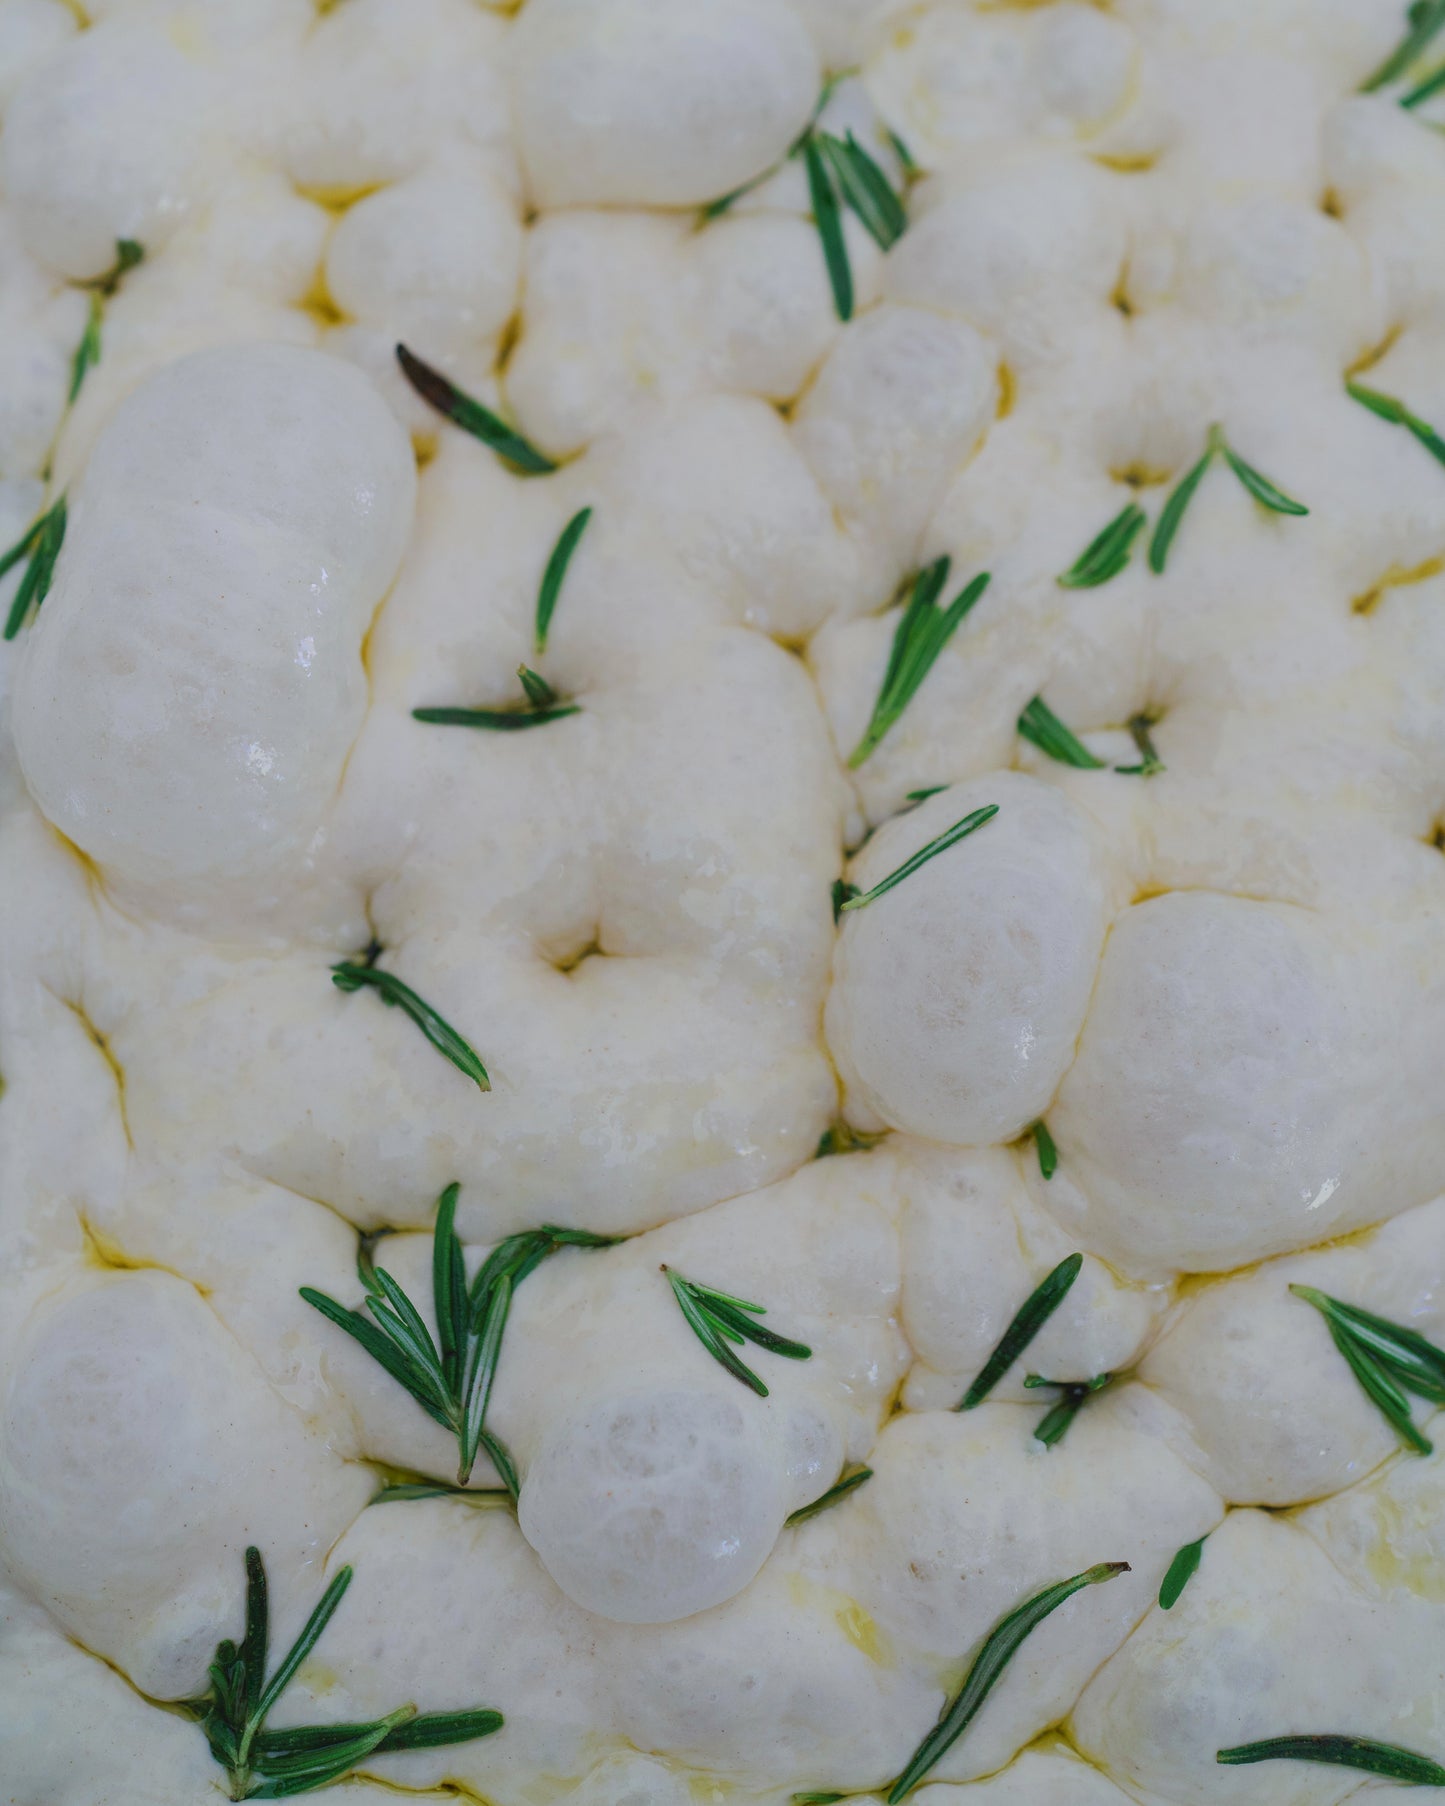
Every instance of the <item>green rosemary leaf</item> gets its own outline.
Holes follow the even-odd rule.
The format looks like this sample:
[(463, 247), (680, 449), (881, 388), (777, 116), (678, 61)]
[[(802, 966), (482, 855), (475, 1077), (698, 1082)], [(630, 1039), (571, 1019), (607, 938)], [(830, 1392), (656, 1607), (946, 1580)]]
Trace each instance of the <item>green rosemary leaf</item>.
[(327, 1295), (307, 1286), (299, 1288), (300, 1295), (306, 1302), (351, 1336), (445, 1429), (455, 1429), (454, 1419), (437, 1403), (429, 1376), (414, 1366), (385, 1334), (360, 1314), (346, 1309)]
[(1242, 459), (1229, 445), (1217, 429), (1211, 429), (1217, 436), (1215, 448), (1222, 452), (1227, 462), (1248, 492), (1267, 509), (1282, 514), (1296, 516), (1308, 516), (1309, 508), (1287, 495), (1261, 473)]
[(905, 210), (878, 164), (849, 131), (844, 140), (820, 130), (815, 139), (841, 196), (882, 250), (888, 251), (908, 225)]
[(1433, 97), (1445, 87), (1445, 64), (1442, 64), (1401, 98), (1401, 106), (1407, 109), (1413, 109)]
[(1145, 511), (1132, 500), (1101, 531), (1089, 544), (1071, 567), (1055, 580), (1063, 588), (1089, 588), (1101, 586), (1120, 573), (1128, 563), (1134, 541), (1146, 523)]
[[(504, 1722), (502, 1713), (484, 1708), (420, 1715), (412, 1706), (387, 1716), (393, 1722), (371, 1749), (376, 1753), (447, 1746), (486, 1737), (501, 1728)], [(263, 1734), (256, 1742), (265, 1755), (310, 1751), (349, 1737), (367, 1736), (386, 1721), (376, 1721), (371, 1724), (352, 1723), (302, 1727)]]
[(792, 1806), (834, 1806), (847, 1797), (842, 1792), (828, 1791), (817, 1791), (813, 1792), (796, 1792), (791, 1795)]
[(1203, 1547), (1207, 1537), (1202, 1537), (1181, 1547), (1172, 1560), (1160, 1586), (1157, 1602), (1163, 1611), (1170, 1611), (1201, 1564)]
[(950, 786), (944, 785), (935, 785), (911, 791), (906, 794), (906, 800), (911, 804), (916, 805), (936, 794), (940, 794)]
[(1039, 1119), (1033, 1124), (1030, 1132), (1034, 1138), (1041, 1175), (1045, 1182), (1051, 1180), (1058, 1166), (1058, 1157), (1057, 1148), (1052, 1136), (1043, 1120)]
[(707, 223), (728, 211), (736, 201), (759, 185), (769, 176), (777, 172), (773, 166), (762, 175), (725, 194), (700, 208), (699, 215), (702, 223)]
[(1312, 1287), (1294, 1284), (1289, 1291), (1322, 1313), (1334, 1342), (1364, 1391), (1407, 1445), (1420, 1455), (1432, 1453), (1432, 1445), (1414, 1425), (1404, 1388), (1433, 1403), (1445, 1403), (1445, 1354), (1417, 1333), (1329, 1296)]
[(821, 242), (834, 300), (835, 310), (840, 320), (850, 320), (853, 309), (853, 283), (840, 210), (821, 151), (811, 134), (802, 147), (814, 218)]
[(379, 1749), (390, 1731), (415, 1716), (415, 1707), (406, 1706), (376, 1722), (353, 1729), (352, 1734), (292, 1751), (259, 1756), (254, 1763), (255, 1772), (262, 1778), (261, 1785), (249, 1789), (244, 1797), (255, 1799), (283, 1799), (317, 1789), (345, 1776), (358, 1762)]
[(245, 1550), (244, 1561), (247, 1580), (245, 1633), (237, 1654), (239, 1669), (235, 1716), (240, 1721), (256, 1710), (264, 1689), (268, 1650), (269, 1622), (268, 1588), (262, 1560), (258, 1547), (250, 1546)]
[(353, 1578), (353, 1569), (348, 1564), (339, 1570), (327, 1587), (297, 1638), (273, 1674), (256, 1705), (253, 1718), (257, 1724), (264, 1720), (318, 1640), (338, 1607)]
[(980, 573), (944, 611), (935, 606), (949, 575), (950, 561), (944, 556), (918, 573), (910, 600), (899, 619), (879, 693), (870, 722), (848, 761), (851, 770), (861, 766), (900, 718), (951, 637), (989, 585), (989, 573)]
[(1034, 1438), (1049, 1449), (1060, 1441), (1078, 1413), (1089, 1398), (1109, 1385), (1115, 1376), (1106, 1371), (1087, 1381), (1069, 1382), (1051, 1379), (1037, 1374), (1026, 1375), (1024, 1386), (1030, 1389), (1043, 1386), (1059, 1387), (1061, 1396), (1033, 1431)]
[(1154, 724), (1153, 719), (1144, 713), (1130, 718), (1127, 727), (1141, 755), (1141, 762), (1135, 765), (1113, 767), (1116, 774), (1139, 775), (1146, 778), (1162, 773), (1166, 768), (1153, 744), (1150, 730)]
[(412, 353), (401, 343), (394, 348), (402, 370), (410, 384), (421, 397), (455, 424), (491, 448), (520, 474), (545, 474), (556, 470), (556, 464), (498, 416), (454, 385), (446, 377)]
[(786, 1526), (794, 1526), (804, 1522), (826, 1510), (867, 1482), (872, 1477), (873, 1469), (864, 1466), (846, 1475), (816, 1499), (792, 1512), (785, 1520)]
[[(390, 1306), (393, 1317), (401, 1325), (409, 1345), (415, 1349), (418, 1361), (433, 1377), (439, 1388), (444, 1391), (445, 1379), (439, 1354), (425, 1323), (403, 1290), (385, 1269), (376, 1266), (374, 1273), (380, 1293)], [(367, 1302), (374, 1315), (382, 1308), (378, 1299), (374, 1297)]]
[(978, 1406), (1032, 1341), (1072, 1287), (1082, 1267), (1083, 1254), (1075, 1252), (1056, 1265), (1022, 1304), (958, 1405), (957, 1410), (970, 1410)]
[(623, 1235), (611, 1235), (547, 1224), (543, 1224), (538, 1232), (542, 1236), (547, 1238), (554, 1248), (573, 1247), (592, 1249), (600, 1249), (619, 1245), (629, 1238)]
[(569, 563), (594, 511), (589, 505), (577, 512), (565, 526), (550, 556), (544, 572), (536, 607), (534, 644), (537, 655), (544, 654), (551, 621)]
[(1445, 24), (1445, 0), (1424, 0), (1421, 4), (1411, 5), (1407, 14), (1409, 28), (1401, 43), (1361, 86), (1360, 92), (1370, 92), (1403, 78), (1429, 47), (1434, 38)]
[(339, 989), (351, 993), (365, 986), (373, 987), (385, 1004), (402, 1008), (430, 1043), (484, 1092), (490, 1090), (490, 1081), (485, 1066), (470, 1045), (429, 1005), (392, 973), (350, 962), (341, 962), (331, 967), (333, 982)]
[(1017, 731), (1053, 760), (1081, 769), (1103, 769), (1106, 762), (1094, 757), (1076, 736), (1048, 707), (1037, 694), (1027, 705), (1017, 721)]
[(803, 1360), (811, 1358), (811, 1350), (807, 1345), (779, 1335), (763, 1325), (752, 1322), (731, 1305), (711, 1299), (708, 1306), (711, 1314), (721, 1330), (732, 1329), (738, 1337), (752, 1342), (764, 1350), (788, 1359)]
[(113, 295), (125, 274), (144, 260), (144, 251), (141, 243), (130, 239), (119, 239), (115, 241), (116, 259), (110, 270), (102, 276), (82, 285), (91, 288), (104, 297)]
[(89, 370), (99, 363), (101, 354), (101, 328), (103, 313), (103, 301), (99, 291), (91, 293), (87, 323), (73, 358), (71, 380), (68, 395), (68, 404), (73, 406)]
[(841, 913), (849, 901), (861, 894), (859, 888), (840, 878), (834, 881), (832, 888), (832, 898), (833, 918), (836, 924), (840, 919)]
[(1346, 381), (1346, 390), (1351, 397), (1386, 421), (1405, 427), (1438, 460), (1445, 464), (1445, 439), (1425, 421), (1408, 409), (1402, 401), (1353, 381)]
[(841, 905), (840, 913), (864, 907), (904, 880), (924, 864), (985, 824), (998, 813), (998, 805), (986, 805), (974, 811), (923, 847), (901, 866), (869, 890), (850, 898)]
[[(2, 636), (7, 641), (15, 639), (33, 604), (37, 611), (51, 589), (55, 567), (65, 536), (67, 521), (67, 497), (63, 493), (30, 531), (28, 547), (30, 562), (12, 601)], [(0, 561), (0, 575), (16, 561), (15, 548)]]
[(486, 1451), (514, 1504), (519, 1499), (520, 1485), (515, 1463), (507, 1446), (491, 1432), (483, 1428), (479, 1439), (481, 1448)]
[(468, 1361), (462, 1391), (464, 1414), (460, 1442), (459, 1483), (469, 1480), (480, 1444), (481, 1433), (494, 1379), (503, 1334), (510, 1309), (513, 1288), (511, 1279), (505, 1273), (493, 1285), (479, 1335), (473, 1338), (468, 1349)]
[(440, 707), (413, 709), (413, 719), (429, 724), (452, 725), (495, 731), (522, 731), (581, 712), (578, 705), (569, 703), (546, 709), (516, 708), (501, 710)]
[(1127, 1562), (1103, 1563), (1042, 1590), (1002, 1618), (984, 1641), (958, 1694), (947, 1706), (937, 1725), (924, 1739), (887, 1795), (888, 1806), (893, 1806), (915, 1787), (967, 1729), (1016, 1652), (1034, 1629), (1070, 1597), (1083, 1588), (1109, 1581), (1130, 1569)]
[(1329, 1734), (1309, 1734), (1280, 1737), (1217, 1751), (1216, 1760), (1219, 1764), (1238, 1765), (1281, 1759), (1309, 1761), (1343, 1766), (1421, 1786), (1445, 1787), (1445, 1766), (1408, 1750), (1363, 1738)]
[(1148, 551), (1148, 564), (1156, 574), (1164, 572), (1169, 550), (1188, 505), (1204, 476), (1213, 458), (1215, 447), (1211, 441), (1200, 459), (1184, 476), (1168, 497), (1152, 534)]
[(454, 1391), (460, 1378), (459, 1353), (465, 1336), (468, 1310), (464, 1255), (454, 1227), (456, 1205), (460, 1189), (459, 1183), (453, 1182), (440, 1194), (433, 1240), (433, 1301), (440, 1347), (441, 1364), (447, 1387)]

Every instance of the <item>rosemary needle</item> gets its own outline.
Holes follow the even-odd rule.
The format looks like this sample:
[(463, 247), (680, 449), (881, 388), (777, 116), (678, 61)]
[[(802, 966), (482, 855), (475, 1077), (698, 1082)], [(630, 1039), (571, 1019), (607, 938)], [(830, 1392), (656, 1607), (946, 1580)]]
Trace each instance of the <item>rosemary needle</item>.
[(412, 710), (413, 719), (428, 724), (464, 726), (468, 728), (504, 732), (525, 730), (580, 713), (580, 704), (559, 699), (555, 690), (538, 672), (523, 664), (518, 666), (517, 675), (523, 691), (522, 701), (507, 708), (425, 707)]
[(1163, 1611), (1170, 1611), (1200, 1566), (1206, 1536), (1181, 1547), (1174, 1556), (1161, 1584), (1158, 1596), (1158, 1604)]
[(957, 1407), (961, 1412), (978, 1406), (1033, 1340), (1073, 1286), (1082, 1267), (1083, 1255), (1076, 1251), (1065, 1258), (1040, 1283), (1020, 1307)]
[(1056, 1144), (1044, 1121), (1040, 1118), (1032, 1126), (1030, 1132), (1034, 1139), (1041, 1176), (1046, 1182), (1051, 1180), (1058, 1167), (1058, 1154)]
[(1306, 1734), (1275, 1738), (1217, 1751), (1216, 1762), (1227, 1765), (1240, 1765), (1280, 1759), (1300, 1760), (1343, 1766), (1421, 1786), (1445, 1787), (1445, 1766), (1408, 1750), (1363, 1738), (1328, 1734)]
[(1111, 1562), (1098, 1565), (1044, 1589), (1007, 1614), (986, 1637), (958, 1694), (948, 1703), (936, 1726), (924, 1739), (887, 1795), (888, 1806), (894, 1806), (915, 1787), (967, 1729), (1016, 1652), (1033, 1630), (1070, 1597), (1083, 1588), (1109, 1581), (1130, 1569), (1127, 1562)]
[(1445, 439), (1425, 421), (1409, 409), (1402, 401), (1353, 381), (1346, 381), (1346, 391), (1353, 399), (1389, 423), (1403, 426), (1438, 460), (1445, 464)]
[(867, 1482), (873, 1476), (873, 1470), (865, 1466), (847, 1474), (816, 1499), (791, 1513), (785, 1520), (786, 1526), (794, 1526), (804, 1522), (826, 1510)]
[(984, 825), (998, 813), (998, 806), (990, 804), (974, 811), (923, 847), (902, 865), (869, 890), (850, 896), (838, 906), (838, 915), (865, 907), (904, 880), (926, 863)]
[(1204, 454), (1179, 482), (1166, 501), (1150, 541), (1148, 559), (1151, 569), (1157, 573), (1163, 573), (1169, 551), (1186, 509), (1216, 454), (1221, 455), (1249, 494), (1269, 511), (1285, 515), (1301, 516), (1309, 514), (1308, 508), (1287, 494), (1239, 455), (1229, 444), (1217, 422), (1209, 428)]
[(1061, 1396), (1033, 1431), (1034, 1439), (1049, 1449), (1060, 1441), (1087, 1400), (1111, 1384), (1115, 1376), (1107, 1371), (1085, 1381), (1065, 1381), (1052, 1379), (1036, 1374), (1027, 1375), (1023, 1384), (1029, 1389), (1045, 1386), (1059, 1387)]
[(418, 1027), (429, 1042), (483, 1091), (490, 1091), (490, 1079), (484, 1064), (469, 1043), (418, 994), (392, 973), (354, 962), (342, 962), (331, 966), (333, 984), (350, 994), (366, 987), (374, 988), (385, 1004), (400, 1008)]
[(1435, 37), (1445, 25), (1445, 0), (1420, 0), (1409, 8), (1407, 33), (1401, 42), (1386, 60), (1361, 85), (1360, 92), (1371, 92), (1405, 77), (1428, 48)]
[(854, 296), (851, 269), (844, 235), (840, 205), (831, 182), (821, 148), (811, 134), (802, 147), (813, 215), (822, 246), (837, 316), (846, 323), (852, 316)]
[(3, 632), (5, 641), (14, 640), (33, 607), (38, 610), (52, 586), (56, 564), (65, 538), (67, 523), (67, 497), (63, 493), (56, 501), (0, 559), (0, 577), (23, 559), (30, 559), (9, 609)]
[(568, 566), (593, 513), (591, 506), (579, 510), (565, 526), (549, 558), (540, 587), (535, 618), (535, 651), (538, 656), (544, 653), (551, 621)]
[(409, 383), (421, 397), (455, 424), (491, 448), (521, 475), (545, 474), (555, 470), (557, 465), (497, 415), (460, 389), (438, 371), (411, 352), (404, 344), (395, 346), (398, 361)]

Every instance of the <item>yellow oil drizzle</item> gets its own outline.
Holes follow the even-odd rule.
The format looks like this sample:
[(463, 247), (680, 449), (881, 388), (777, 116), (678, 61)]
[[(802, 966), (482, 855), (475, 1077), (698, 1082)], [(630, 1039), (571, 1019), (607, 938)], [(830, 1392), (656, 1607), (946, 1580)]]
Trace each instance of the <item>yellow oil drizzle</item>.
[(1382, 601), (1387, 590), (1407, 586), (1425, 581), (1445, 571), (1445, 555), (1436, 555), (1415, 566), (1407, 567), (1392, 564), (1372, 587), (1353, 600), (1352, 609), (1356, 615), (1372, 614)]
[(1365, 351), (1355, 362), (1348, 366), (1344, 373), (1347, 380), (1367, 371), (1382, 360), (1393, 347), (1400, 335), (1402, 328), (1397, 324), (1374, 346)]
[(93, 1268), (103, 1271), (159, 1271), (190, 1285), (202, 1298), (211, 1296), (211, 1288), (196, 1281), (189, 1275), (156, 1259), (135, 1256), (126, 1251), (106, 1232), (98, 1229), (83, 1215), (79, 1219), (85, 1263)]
[(1147, 173), (1156, 166), (1158, 155), (1153, 152), (1096, 152), (1091, 154), (1091, 162), (1119, 173)]
[(871, 1662), (882, 1668), (894, 1667), (896, 1659), (891, 1641), (858, 1600), (843, 1592), (798, 1573), (790, 1573), (787, 1578), (790, 1596), (797, 1609), (831, 1617), (850, 1643)]
[(1010, 367), (1005, 362), (1000, 362), (997, 373), (999, 388), (998, 400), (996, 410), (996, 419), (1003, 420), (1013, 411), (1016, 397), (1016, 382)]
[(60, 999), (78, 1020), (110, 1070), (116, 1086), (118, 1110), (127, 1146), (133, 1150), (134, 1144), (128, 1120), (126, 1092), (126, 1079), (123, 1067), (111, 1049), (108, 1040), (89, 1017), (82, 1005), (70, 999)]
[[(1365, 1568), (1383, 1589), (1407, 1591), (1433, 1603), (1445, 1603), (1445, 1563), (1428, 1545), (1428, 1537), (1436, 1516), (1426, 1499), (1415, 1500), (1409, 1508), (1382, 1490), (1376, 1497), (1377, 1535), (1365, 1558)], [(1401, 1554), (1400, 1545), (1425, 1539), (1427, 1545), (1421, 1553), (1411, 1555)]]

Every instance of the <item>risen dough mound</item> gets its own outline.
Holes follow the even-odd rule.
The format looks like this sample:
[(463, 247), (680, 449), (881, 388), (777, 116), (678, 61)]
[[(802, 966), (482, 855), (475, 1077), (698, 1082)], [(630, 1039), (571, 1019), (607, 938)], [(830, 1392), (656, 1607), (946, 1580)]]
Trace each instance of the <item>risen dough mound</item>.
[[(235, 1621), (243, 1548), (261, 1545), (278, 1596), (305, 1589), (304, 1570), (322, 1556), (372, 1490), (369, 1474), (341, 1463), (270, 1388), (258, 1369), (190, 1286), (164, 1273), (124, 1273), (77, 1284), (59, 1300), (42, 1305), (18, 1347), (0, 1422), (0, 1512), (9, 1571), (87, 1647), (117, 1663), (139, 1689), (165, 1699), (199, 1692), (217, 1639)], [(167, 1502), (185, 1499), (181, 1513)]]
[(1113, 930), (1079, 1051), (1049, 1122), (1088, 1201), (1080, 1224), (1092, 1247), (1130, 1269), (1224, 1270), (1316, 1241), (1419, 1203), (1438, 1190), (1445, 1173), (1428, 1085), (1401, 1050), (1421, 1047), (1422, 996), (1405, 959), (1377, 959), (1355, 929), (1297, 908), (1214, 894), (1179, 892), (1125, 911)]
[(94, 278), (114, 265), (117, 239), (134, 239), (154, 254), (185, 216), (204, 181), (207, 114), (216, 101), (200, 71), (159, 28), (137, 21), (119, 20), (78, 37), (25, 85), (7, 115), (0, 150), (0, 187), (15, 208), (27, 248), (44, 263), (70, 278)]
[(822, 79), (807, 33), (788, 9), (760, 0), (530, 0), (513, 35), (514, 95), (520, 149), (537, 201), (547, 207), (584, 204), (689, 205), (713, 200), (757, 176), (782, 156), (807, 121)]
[(772, 1548), (787, 1508), (782, 1464), (758, 1438), (746, 1415), (747, 1400), (735, 1382), (724, 1381), (731, 1391), (692, 1389), (598, 1398), (551, 1428), (529, 1470), (520, 1505), (521, 1528), (568, 1597), (590, 1610), (626, 1623), (659, 1623), (685, 1617), (731, 1598), (756, 1573)]
[(413, 457), (404, 433), (364, 377), (336, 359), (294, 348), (252, 345), (203, 352), (167, 367), (120, 406), (98, 442), (77, 494), (54, 588), (29, 635), (14, 695), (14, 735), (30, 791), (47, 816), (110, 875), (192, 909), (245, 880), (246, 889), (296, 865), (336, 787), (368, 702), (361, 639), (396, 570), (410, 526), (415, 486)]
[(995, 802), (1000, 813), (972, 835), (929, 861), (900, 886), (843, 920), (826, 1020), (828, 1037), (854, 1107), (892, 1127), (955, 1144), (982, 1144), (1015, 1137), (1044, 1111), (1071, 1059), (1086, 1010), (1107, 922), (1107, 886), (1088, 820), (1061, 793), (1020, 774), (1000, 773), (947, 790), (874, 835), (852, 871), (852, 882), (866, 890), (971, 811)]

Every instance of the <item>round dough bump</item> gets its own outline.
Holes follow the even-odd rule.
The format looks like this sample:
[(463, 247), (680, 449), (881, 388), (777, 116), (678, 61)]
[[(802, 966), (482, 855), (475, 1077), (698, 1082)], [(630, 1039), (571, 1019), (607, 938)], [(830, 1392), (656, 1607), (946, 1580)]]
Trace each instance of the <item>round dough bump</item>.
[(273, 345), (247, 345), (202, 352), (166, 367), (119, 407), (99, 441), (76, 494), (54, 589), (28, 633), (14, 699), (14, 737), (28, 785), (46, 815), (103, 868), (141, 889), (161, 891), (183, 905), (259, 872), (291, 869), (315, 831), (365, 713), (368, 689), (359, 649), (370, 620), (396, 571), (411, 524), (415, 466), (406, 435), (366, 379), (351, 366), (316, 352)]
[(783, 156), (807, 121), (818, 94), (822, 75), (811, 42), (791, 10), (763, 0), (530, 0), (514, 32), (513, 94), (521, 152), (535, 199), (543, 208), (592, 204), (682, 206), (706, 203), (757, 177)]
[(760, 1446), (748, 1410), (764, 1407), (730, 1380), (736, 1394), (682, 1390), (612, 1394), (595, 1400), (550, 1429), (527, 1473), (520, 1504), (520, 1526), (554, 1579), (576, 1604), (625, 1623), (664, 1623), (686, 1617), (730, 1599), (754, 1577), (772, 1548), (786, 1514), (782, 1459), (774, 1459), (770, 1438)]
[(952, 788), (879, 831), (857, 862), (851, 877), (861, 890), (871, 887), (972, 810), (994, 802), (1000, 814), (865, 908), (844, 917), (826, 1016), (827, 1036), (850, 1097), (892, 1127), (940, 1141), (973, 1146), (1015, 1137), (1046, 1109), (1071, 1059), (1084, 1019), (1108, 920), (1106, 880), (1087, 820), (1059, 791), (1020, 774), (1002, 772)]

